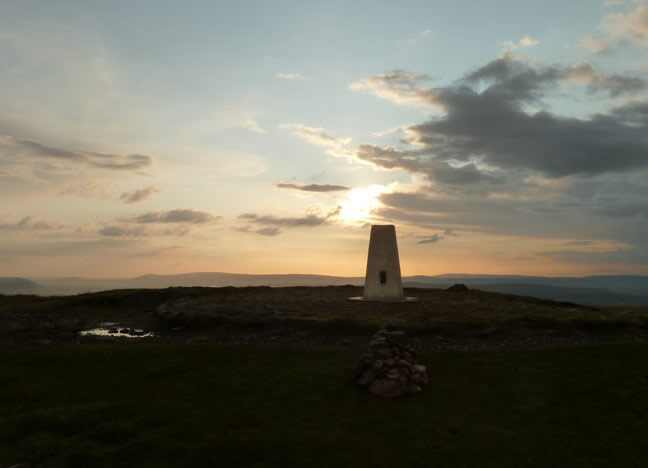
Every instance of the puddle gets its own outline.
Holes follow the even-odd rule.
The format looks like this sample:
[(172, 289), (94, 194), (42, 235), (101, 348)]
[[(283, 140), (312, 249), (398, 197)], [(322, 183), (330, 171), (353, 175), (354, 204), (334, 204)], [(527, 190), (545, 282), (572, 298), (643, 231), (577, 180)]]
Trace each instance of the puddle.
[(104, 322), (99, 324), (99, 327), (78, 332), (82, 336), (96, 336), (105, 337), (128, 338), (144, 338), (156, 336), (155, 333), (146, 331), (141, 329), (127, 327), (122, 325), (122, 326), (115, 322)]

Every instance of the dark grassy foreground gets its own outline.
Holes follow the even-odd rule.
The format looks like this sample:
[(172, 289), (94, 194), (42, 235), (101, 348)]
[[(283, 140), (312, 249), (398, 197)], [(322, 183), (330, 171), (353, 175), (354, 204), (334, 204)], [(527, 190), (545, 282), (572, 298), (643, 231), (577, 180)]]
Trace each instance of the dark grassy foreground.
[(38, 467), (135, 466), (139, 467), (226, 466), (485, 467), (579, 467), (645, 467), (648, 459), (648, 344), (617, 344), (514, 351), (438, 351), (421, 356), (428, 369), (431, 385), (422, 395), (398, 400), (379, 400), (346, 383), (347, 371), (357, 357), (357, 351), (209, 345), (65, 345), (0, 347), (0, 467), (26, 462)]

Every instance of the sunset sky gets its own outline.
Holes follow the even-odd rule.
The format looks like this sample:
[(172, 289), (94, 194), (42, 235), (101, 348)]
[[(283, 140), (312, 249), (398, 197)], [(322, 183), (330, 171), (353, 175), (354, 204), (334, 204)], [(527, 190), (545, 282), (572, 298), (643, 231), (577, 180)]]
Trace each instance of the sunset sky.
[(363, 276), (370, 224), (396, 224), (403, 275), (465, 273), (577, 276), (593, 274), (648, 274), (648, 0), (479, 1), (156, 1), (0, 0), (0, 276), (64, 276), (115, 277), (207, 271), (246, 273), (310, 273)]

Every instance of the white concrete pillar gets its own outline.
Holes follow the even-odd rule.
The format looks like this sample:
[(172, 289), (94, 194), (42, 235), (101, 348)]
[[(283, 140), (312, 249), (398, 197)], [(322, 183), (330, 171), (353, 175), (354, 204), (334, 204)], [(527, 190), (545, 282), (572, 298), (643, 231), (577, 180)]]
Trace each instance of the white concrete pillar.
[(387, 301), (400, 301), (405, 299), (403, 291), (395, 225), (372, 225), (370, 237), (364, 292), (364, 300)]

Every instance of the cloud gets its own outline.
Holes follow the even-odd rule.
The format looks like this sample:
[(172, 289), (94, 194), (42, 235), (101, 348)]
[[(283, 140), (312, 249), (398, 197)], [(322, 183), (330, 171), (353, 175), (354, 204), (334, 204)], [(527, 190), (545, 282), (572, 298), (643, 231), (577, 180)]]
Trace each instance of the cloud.
[(648, 248), (645, 246), (635, 246), (603, 251), (568, 250), (554, 251), (543, 251), (534, 253), (540, 257), (544, 257), (563, 262), (581, 264), (609, 264), (644, 265), (648, 264)]
[(0, 137), (0, 151), (5, 152), (10, 152), (12, 156), (19, 155), (27, 157), (34, 157), (64, 161), (85, 166), (111, 170), (140, 170), (152, 165), (153, 160), (150, 156), (134, 154), (115, 154), (76, 150), (63, 149), (45, 145), (36, 141), (26, 140), (21, 140), (10, 136), (5, 135)]
[(286, 189), (292, 189), (309, 192), (331, 192), (346, 191), (352, 189), (349, 187), (339, 185), (319, 184), (304, 184), (284, 183), (280, 182), (275, 185), (279, 188)]
[(132, 222), (140, 224), (159, 223), (174, 223), (201, 224), (212, 223), (222, 218), (206, 212), (189, 209), (176, 209), (168, 211), (154, 212), (145, 213), (127, 220), (128, 222)]
[(374, 77), (376, 83), (396, 94), (375, 94), (402, 103), (407, 101), (391, 98), (403, 94), (408, 99), (417, 99), (422, 103), (439, 108), (445, 114), (407, 129), (417, 146), (416, 150), (400, 150), (364, 144), (358, 147), (355, 156), (382, 168), (424, 173), (441, 183), (466, 184), (477, 182), (500, 183), (503, 179), (498, 170), (535, 172), (552, 178), (574, 175), (590, 176), (648, 166), (647, 112), (648, 104), (632, 102), (624, 104), (606, 113), (595, 114), (588, 119), (558, 116), (546, 111), (527, 113), (525, 107), (539, 102), (561, 82), (587, 83), (589, 92), (602, 92), (612, 96), (635, 93), (646, 88), (646, 82), (640, 78), (598, 73), (586, 63), (569, 67), (553, 66), (534, 67), (508, 54), (475, 70), (449, 86), (428, 89), (418, 88), (418, 75), (400, 73), (398, 78)]
[(372, 77), (364, 78), (349, 85), (349, 89), (366, 91), (379, 97), (400, 104), (422, 105), (426, 106), (430, 105), (430, 101), (434, 101), (434, 91), (419, 87), (419, 84), (430, 80), (429, 75), (409, 72), (402, 70), (396, 70), (391, 73), (376, 75)]
[(625, 13), (616, 12), (605, 15), (602, 20), (600, 26), (602, 33), (597, 36), (588, 36), (583, 39), (583, 46), (592, 52), (597, 53), (602, 53), (611, 52), (616, 48), (623, 45), (627, 45), (644, 46), (648, 45), (648, 6), (643, 2), (636, 3), (634, 9)]
[[(543, 255), (565, 262), (610, 262), (638, 255), (631, 263), (642, 262), (648, 252), (648, 189), (645, 184), (648, 173), (648, 101), (644, 98), (647, 87), (644, 77), (618, 73), (606, 73), (587, 63), (563, 64), (531, 62), (507, 53), (442, 86), (430, 86), (425, 83), (428, 76), (404, 71), (371, 77), (352, 84), (352, 88), (368, 92), (396, 104), (425, 106), (427, 117), (420, 123), (401, 127), (406, 136), (399, 145), (381, 146), (365, 143), (354, 147), (353, 156), (380, 169), (405, 171), (416, 177), (424, 176), (415, 187), (394, 189), (377, 197), (381, 205), (371, 214), (381, 222), (393, 222), (430, 232), (429, 236), (418, 238), (423, 243), (434, 243), (455, 235), (454, 228), (475, 238), (498, 236), (516, 244), (514, 255), (535, 253), (522, 251), (533, 241), (534, 249), (546, 239), (554, 239), (550, 246), (574, 238), (566, 247), (575, 250)], [(575, 88), (586, 97), (593, 96), (599, 110), (587, 116), (564, 116), (549, 107), (567, 91), (573, 97)], [(576, 252), (589, 246), (584, 242), (616, 252), (607, 254)], [(584, 232), (591, 241), (581, 241)]]
[(276, 227), (271, 227), (261, 228), (255, 229), (250, 226), (244, 226), (242, 227), (235, 228), (237, 231), (242, 232), (254, 233), (259, 235), (266, 236), (270, 237), (279, 235), (282, 232)]
[[(74, 183), (62, 189), (63, 194), (75, 194), (89, 196), (90, 187), (74, 189), (73, 185), (84, 185), (77, 182), (79, 175), (89, 171), (122, 172), (134, 172), (138, 173), (153, 166), (154, 159), (149, 155), (131, 154), (103, 153), (83, 150), (72, 150), (46, 145), (36, 141), (20, 139), (7, 135), (0, 135), (0, 169), (15, 181), (29, 182), (37, 184), (47, 181), (76, 178)], [(92, 196), (100, 196), (97, 192)]]
[(602, 53), (608, 51), (608, 50), (612, 44), (605, 39), (601, 37), (594, 37), (588, 36), (582, 39), (582, 43), (585, 48), (594, 53)]
[(331, 218), (339, 214), (341, 209), (339, 206), (324, 214), (312, 213), (299, 217), (281, 217), (270, 215), (259, 215), (255, 213), (246, 213), (239, 215), (237, 219), (264, 227), (261, 229), (255, 229), (250, 226), (245, 226), (237, 229), (243, 232), (251, 232), (262, 235), (273, 236), (280, 234), (279, 227), (287, 228), (310, 227), (314, 227), (327, 224)]
[(416, 243), (420, 244), (424, 244), (435, 243), (443, 239), (443, 236), (438, 234), (432, 234), (434, 235), (427, 236), (421, 240)]
[(266, 132), (254, 119), (248, 118), (241, 122), (241, 127), (258, 134), (265, 134)]
[(278, 74), (277, 72), (277, 78), (281, 79), (294, 80), (300, 80), (304, 79), (303, 75), (300, 73), (283, 73), (279, 72)]
[(139, 237), (145, 234), (144, 228), (140, 226), (136, 227), (127, 227), (114, 225), (110, 225), (102, 228), (97, 231), (101, 235), (109, 237)]
[(329, 217), (312, 214), (301, 217), (278, 217), (270, 215), (261, 216), (253, 213), (246, 213), (237, 217), (239, 219), (263, 225), (289, 227), (310, 227), (322, 225), (327, 222), (328, 218)]
[(61, 226), (59, 226), (43, 220), (38, 220), (31, 216), (25, 216), (18, 221), (13, 223), (11, 222), (0, 223), (0, 230), (25, 231), (34, 231), (51, 230)]
[(591, 65), (584, 63), (579, 63), (565, 70), (568, 79), (586, 84), (590, 93), (595, 93), (599, 91), (607, 91), (614, 97), (624, 94), (640, 91), (646, 88), (646, 81), (642, 78), (617, 75), (607, 75), (596, 72)]
[[(558, 65), (542, 66), (535, 67), (516, 58), (510, 51), (501, 57), (469, 73), (463, 78), (448, 86), (436, 88), (423, 88), (422, 84), (430, 79), (429, 75), (398, 70), (388, 74), (382, 74), (360, 80), (349, 85), (351, 89), (366, 91), (397, 104), (410, 104), (435, 108), (440, 111), (446, 111), (461, 99), (465, 101), (474, 96), (520, 105), (539, 102), (542, 96), (552, 90), (561, 82), (570, 82), (596, 84), (587, 89), (591, 92), (606, 92), (613, 96), (631, 93), (646, 89), (648, 83), (642, 78), (617, 75), (609, 76), (596, 71), (589, 65), (583, 63), (566, 67)], [(464, 102), (465, 105), (475, 104), (471, 102)], [(479, 87), (487, 88), (478, 92)]]
[(380, 137), (392, 134), (397, 132), (404, 131), (404, 126), (398, 126), (382, 131), (373, 132), (371, 135), (373, 136)]
[(458, 235), (450, 228), (446, 228), (442, 234), (436, 233), (431, 235), (425, 236), (418, 236), (419, 240), (416, 244), (429, 244), (436, 243), (449, 236), (451, 237), (455, 237)]
[(581, 240), (579, 241), (572, 241), (564, 243), (563, 245), (568, 246), (590, 246), (594, 244), (592, 241), (585, 240)]
[(298, 137), (310, 143), (315, 145), (327, 147), (334, 151), (343, 151), (347, 145), (351, 142), (351, 138), (346, 138), (336, 137), (329, 134), (326, 129), (322, 128), (307, 126), (298, 122), (297, 124), (280, 124), (279, 127), (285, 129), (291, 130), (293, 135)]
[(93, 198), (104, 199), (108, 197), (108, 193), (106, 187), (102, 184), (91, 179), (90, 181), (79, 184), (66, 184), (60, 188), (57, 194), (62, 196), (71, 195), (79, 196), (85, 198)]
[(538, 45), (540, 42), (537, 40), (532, 39), (529, 35), (525, 35), (525, 36), (517, 42), (508, 41), (504, 42), (503, 41), (503, 45), (513, 50), (521, 48), (532, 47)]
[(372, 163), (376, 166), (388, 169), (402, 169), (408, 172), (425, 174), (432, 180), (445, 185), (465, 185), (482, 183), (491, 184), (497, 184), (503, 182), (495, 169), (485, 170), (479, 169), (475, 164), (469, 163), (459, 166), (453, 166), (445, 161), (429, 158), (426, 151), (417, 150), (413, 151), (399, 151), (392, 147), (383, 148), (373, 145), (365, 144), (358, 147), (355, 154), (358, 159)]
[(426, 29), (421, 31), (403, 38), (396, 41), (396, 44), (405, 45), (411, 47), (415, 47), (423, 42), (432, 38), (433, 36), (433, 31), (430, 29)]
[(125, 203), (130, 204), (138, 202), (143, 201), (150, 198), (154, 193), (159, 193), (160, 191), (157, 187), (153, 186), (145, 188), (123, 193), (121, 194), (120, 199)]

